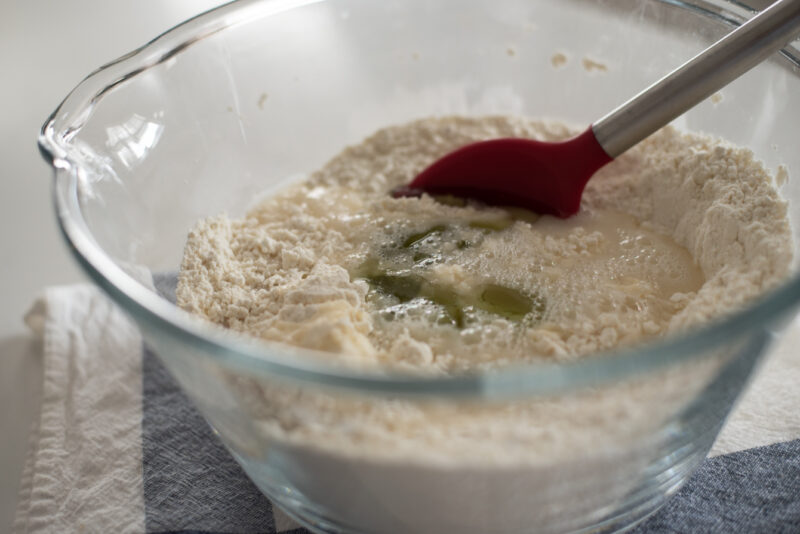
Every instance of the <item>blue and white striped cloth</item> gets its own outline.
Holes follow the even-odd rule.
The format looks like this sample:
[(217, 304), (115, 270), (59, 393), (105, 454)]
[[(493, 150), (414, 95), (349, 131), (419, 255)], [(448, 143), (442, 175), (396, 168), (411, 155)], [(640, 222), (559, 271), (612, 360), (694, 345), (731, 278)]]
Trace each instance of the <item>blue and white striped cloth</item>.
[[(49, 289), (28, 315), (28, 324), (44, 339), (44, 386), (41, 418), (32, 436), (30, 451), (21, 486), (15, 529), (19, 533), (37, 532), (226, 533), (307, 533), (268, 501), (247, 478), (154, 355), (143, 346), (136, 328), (96, 289), (85, 285)], [(800, 339), (800, 322), (795, 321), (738, 407), (702, 468), (663, 509), (632, 531), (638, 534), (681, 532), (800, 533), (800, 423), (800, 358), (792, 352)]]

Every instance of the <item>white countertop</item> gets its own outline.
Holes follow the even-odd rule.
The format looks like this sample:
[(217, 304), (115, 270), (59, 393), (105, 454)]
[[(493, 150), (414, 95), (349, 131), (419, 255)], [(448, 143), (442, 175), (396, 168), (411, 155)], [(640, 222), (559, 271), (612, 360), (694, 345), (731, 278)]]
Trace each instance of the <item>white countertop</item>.
[(57, 230), (50, 197), (51, 172), (38, 153), (36, 139), (40, 126), (68, 92), (85, 76), (98, 67), (145, 43), (163, 31), (193, 15), (223, 2), (219, 0), (75, 0), (60, 2), (41, 0), (0, 2), (0, 101), (3, 109), (0, 121), (0, 240), (3, 275), (0, 281), (0, 423), (0, 532), (8, 532), (13, 519), (18, 481), (27, 447), (28, 431), (38, 408), (41, 377), (37, 351), (22, 320), (23, 315), (43, 287), (80, 281), (85, 279), (68, 253)]

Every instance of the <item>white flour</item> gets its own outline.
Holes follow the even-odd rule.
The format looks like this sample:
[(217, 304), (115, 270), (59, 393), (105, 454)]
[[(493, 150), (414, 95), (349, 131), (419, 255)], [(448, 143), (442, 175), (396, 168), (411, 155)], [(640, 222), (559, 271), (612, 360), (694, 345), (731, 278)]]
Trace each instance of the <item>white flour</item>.
[[(409, 181), (431, 161), (464, 144), (487, 138), (513, 136), (557, 141), (572, 133), (563, 125), (503, 117), (471, 118), (428, 119), (382, 130), (359, 145), (348, 148), (312, 177), (268, 199), (237, 221), (220, 215), (200, 222), (188, 237), (177, 293), (179, 306), (219, 324), (267, 339), (330, 352), (330, 359), (360, 369), (399, 368), (404, 371), (439, 374), (499, 367), (520, 362), (565, 361), (685, 329), (739, 308), (787, 276), (793, 252), (786, 208), (766, 171), (749, 150), (666, 127), (603, 169), (588, 184), (579, 216), (563, 222), (545, 216), (532, 224), (519, 220), (497, 232), (471, 228), (470, 221), (507, 217), (500, 209), (444, 206), (430, 198), (394, 200), (386, 192)], [(705, 386), (724, 357), (682, 365), (627, 382), (558, 397), (497, 403), (430, 402), (345, 396), (232, 375), (226, 377), (261, 438), (223, 432), (230, 446), (255, 462), (276, 463), (287, 486), (365, 531), (414, 532), (486, 532), (486, 517), (495, 517), (494, 529), (518, 530), (532, 524), (554, 524), (612, 504), (632, 487), (651, 454), (643, 443)], [(463, 325), (423, 299), (398, 304), (395, 296), (371, 289), (363, 269), (383, 246), (392, 254), (430, 252), (410, 240), (434, 234), (448, 261), (405, 270), (425, 277), (425, 283), (461, 295), (479, 294), (489, 283), (512, 289), (536, 302), (521, 319), (479, 311)], [(470, 244), (461, 249), (452, 245), (462, 238)], [(387, 321), (386, 310), (401, 312)]]
[[(471, 225), (504, 222), (504, 210), (443, 205), (426, 196), (420, 199), (392, 199), (387, 191), (410, 180), (427, 164), (464, 143), (501, 136), (561, 139), (570, 133), (563, 125), (497, 117), (484, 119), (432, 119), (382, 130), (357, 147), (350, 147), (306, 181), (265, 200), (239, 221), (220, 216), (200, 222), (188, 238), (177, 295), (180, 306), (222, 325), (267, 339), (339, 354), (338, 359), (354, 365), (378, 367), (396, 366), (426, 372), (453, 372), (534, 360), (566, 360), (689, 327), (738, 307), (771, 286), (787, 272), (792, 252), (785, 204), (779, 198), (768, 174), (750, 153), (701, 136), (680, 134), (668, 127), (600, 171), (588, 184), (581, 214), (566, 221), (545, 217), (532, 224), (520, 220), (499, 232)], [(453, 313), (481, 301), (463, 297), (478, 294), (489, 284), (520, 292), (536, 310), (520, 322), (478, 310), (453, 329)], [(438, 289), (446, 301), (461, 300), (450, 312), (422, 298), (402, 303), (385, 286), (425, 282), (430, 297)], [(373, 261), (371, 277), (358, 272), (367, 261)], [(413, 264), (400, 256), (413, 253), (423, 259)], [(384, 289), (368, 295), (369, 281)], [(416, 236), (419, 242), (405, 248), (400, 244)], [(402, 273), (387, 281), (386, 270)]]

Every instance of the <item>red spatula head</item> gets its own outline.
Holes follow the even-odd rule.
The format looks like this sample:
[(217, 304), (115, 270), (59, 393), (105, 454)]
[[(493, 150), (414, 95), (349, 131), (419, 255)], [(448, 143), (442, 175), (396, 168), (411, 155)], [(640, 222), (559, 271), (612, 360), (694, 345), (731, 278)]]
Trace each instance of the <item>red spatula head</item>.
[(409, 185), (393, 191), (394, 196), (406, 196), (426, 192), (433, 195), (448, 194), (476, 199), (488, 204), (520, 206), (538, 213), (568, 217), (578, 212), (583, 188), (596, 171), (612, 160), (597, 141), (591, 127), (583, 133), (567, 141), (550, 143), (514, 138), (497, 139), (467, 145), (439, 159), (423, 171)]

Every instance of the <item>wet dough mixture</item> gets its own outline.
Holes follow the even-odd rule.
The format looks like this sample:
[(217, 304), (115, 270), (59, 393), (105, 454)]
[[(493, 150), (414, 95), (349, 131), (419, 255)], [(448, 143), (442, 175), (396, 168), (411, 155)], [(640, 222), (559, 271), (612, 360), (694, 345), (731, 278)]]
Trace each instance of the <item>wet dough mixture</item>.
[(701, 135), (683, 134), (667, 126), (602, 170), (588, 183), (580, 214), (565, 221), (520, 210), (488, 207), (451, 197), (391, 198), (388, 191), (407, 182), (432, 161), (468, 142), (509, 136), (558, 141), (575, 133), (562, 124), (506, 117), (429, 119), (383, 129), (358, 145), (349, 147), (304, 182), (294, 184), (261, 202), (239, 220), (222, 215), (201, 221), (188, 236), (177, 292), (179, 306), (220, 325), (267, 339), (338, 354), (336, 359), (349, 365), (444, 373), (490, 368), (513, 362), (562, 361), (685, 329), (736, 308), (772, 286), (788, 273), (793, 251), (787, 213), (768, 173), (749, 151)]

